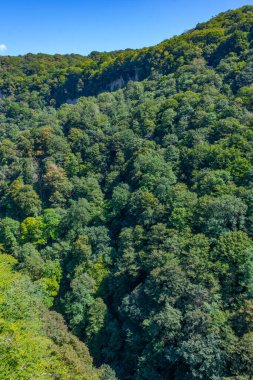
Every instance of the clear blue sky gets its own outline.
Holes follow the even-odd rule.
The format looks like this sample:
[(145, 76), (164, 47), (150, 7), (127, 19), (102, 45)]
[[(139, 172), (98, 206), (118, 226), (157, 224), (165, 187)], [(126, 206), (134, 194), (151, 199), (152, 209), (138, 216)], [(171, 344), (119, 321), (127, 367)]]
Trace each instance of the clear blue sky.
[[(95, 0), (5, 0), (1, 2), (0, 47), (1, 54), (16, 55), (30, 52), (57, 53), (72, 53), (87, 54), (93, 50), (106, 51), (129, 48), (138, 48), (153, 45), (193, 27), (199, 22), (205, 21), (223, 11), (236, 8), (245, 5), (253, 5), (253, 1), (229, 0)], [(5, 44), (7, 48), (4, 52)]]

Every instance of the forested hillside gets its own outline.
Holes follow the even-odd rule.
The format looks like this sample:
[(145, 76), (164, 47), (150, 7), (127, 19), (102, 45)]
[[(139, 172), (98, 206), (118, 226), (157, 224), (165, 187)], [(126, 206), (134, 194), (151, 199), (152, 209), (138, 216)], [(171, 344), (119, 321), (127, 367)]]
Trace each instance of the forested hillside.
[(103, 53), (93, 52), (87, 57), (72, 55), (63, 56), (33, 55), (14, 57), (0, 57), (0, 347), (0, 379), (138, 380), (252, 380), (253, 373), (253, 5), (237, 10), (224, 13), (183, 34), (150, 48)]

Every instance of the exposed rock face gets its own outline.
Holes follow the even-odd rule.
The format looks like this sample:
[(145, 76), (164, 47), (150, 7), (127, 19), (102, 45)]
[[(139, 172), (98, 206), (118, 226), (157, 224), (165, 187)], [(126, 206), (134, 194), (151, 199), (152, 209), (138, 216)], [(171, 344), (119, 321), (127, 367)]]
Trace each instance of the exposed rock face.
[(129, 75), (128, 73), (128, 78), (126, 79), (124, 79), (122, 75), (118, 78), (110, 83), (107, 87), (110, 91), (113, 91), (121, 88), (125, 86), (127, 82), (131, 80), (134, 81), (139, 81), (139, 74), (137, 69), (135, 69), (134, 74), (135, 75)]
[(125, 85), (125, 81), (121, 75), (120, 77), (109, 84), (109, 87), (110, 91), (113, 91), (117, 89), (121, 88)]

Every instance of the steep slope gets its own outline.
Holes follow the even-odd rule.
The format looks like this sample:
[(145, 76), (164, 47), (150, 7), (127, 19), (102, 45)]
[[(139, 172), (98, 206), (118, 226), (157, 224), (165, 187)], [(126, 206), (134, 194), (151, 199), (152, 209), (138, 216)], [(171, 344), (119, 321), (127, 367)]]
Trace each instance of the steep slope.
[[(1, 291), (0, 304), (0, 315), (1, 319), (0, 336), (0, 369), (1, 379), (5, 380), (14, 379), (65, 379), (98, 380), (100, 379), (100, 372), (92, 367), (92, 360), (85, 345), (79, 341), (76, 337), (69, 333), (62, 317), (56, 313), (50, 313), (46, 310), (40, 288), (34, 285), (27, 276), (21, 275), (13, 270), (15, 260), (10, 256), (0, 254), (0, 287)], [(53, 333), (48, 333), (51, 328)], [(43, 314), (43, 321), (40, 319)], [(43, 327), (44, 323), (48, 328)]]
[(136, 50), (129, 49), (107, 53), (92, 52), (88, 57), (73, 54), (63, 56), (59, 55), (51, 56), (43, 54), (14, 57), (0, 57), (0, 90), (3, 95), (13, 95), (19, 99), (28, 101), (34, 106), (44, 104), (59, 104), (69, 99), (75, 99), (82, 95), (95, 95), (100, 92), (120, 87), (130, 80), (142, 80), (148, 77), (154, 70), (163, 74), (172, 73), (180, 67), (191, 62), (195, 58), (204, 58), (209, 66), (216, 67), (220, 61), (232, 53), (239, 54), (245, 61), (248, 57), (242, 54), (251, 47), (252, 35), (252, 24), (253, 10), (252, 6), (246, 6), (237, 10), (223, 13), (206, 23), (198, 24), (196, 28), (184, 34), (165, 41), (153, 47)]
[[(247, 6), (235, 11), (226, 12), (186, 33), (151, 48), (107, 53), (93, 52), (89, 57), (33, 55), (1, 58), (0, 147), (0, 247), (13, 266), (12, 256), (16, 259), (14, 279), (22, 275), (32, 289), (38, 289), (44, 304), (41, 330), (34, 330), (35, 337), (42, 335), (51, 348), (42, 358), (50, 356), (57, 371), (59, 361), (66, 361), (66, 371), (79, 371), (85, 377), (85, 363), (89, 376), (99, 376), (103, 380), (115, 379), (114, 372), (104, 362), (115, 370), (119, 379), (150, 380), (193, 380), (197, 379), (250, 380), (253, 375), (253, 162), (253, 7)], [(93, 368), (87, 350), (78, 338), (86, 344), (100, 371)], [(30, 333), (34, 327), (28, 313), (35, 309), (28, 305), (27, 327)], [(70, 333), (56, 310), (66, 318)], [(66, 104), (65, 100), (77, 98), (76, 104)], [(9, 306), (6, 300), (2, 309), (5, 314)], [(59, 337), (55, 335), (56, 326), (61, 326)]]

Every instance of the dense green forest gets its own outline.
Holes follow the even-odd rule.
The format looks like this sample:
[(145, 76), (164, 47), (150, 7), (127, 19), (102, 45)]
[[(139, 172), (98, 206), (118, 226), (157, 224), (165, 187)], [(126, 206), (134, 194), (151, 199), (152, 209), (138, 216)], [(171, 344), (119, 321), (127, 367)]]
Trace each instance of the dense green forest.
[(253, 376), (253, 6), (246, 6), (240, 9), (223, 13), (187, 32), (150, 48), (103, 53), (93, 52), (86, 58), (78, 55), (52, 56), (42, 54), (0, 58), (0, 378), (4, 380), (56, 379), (77, 380), (252, 380)]

